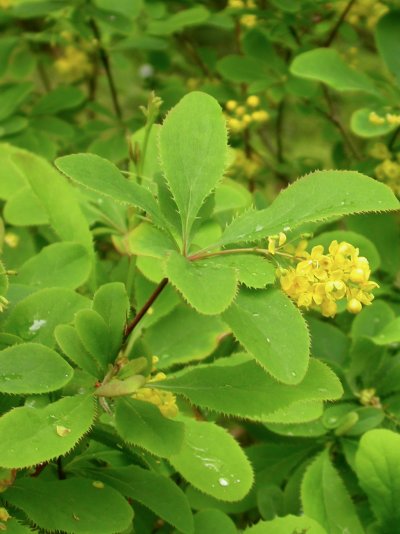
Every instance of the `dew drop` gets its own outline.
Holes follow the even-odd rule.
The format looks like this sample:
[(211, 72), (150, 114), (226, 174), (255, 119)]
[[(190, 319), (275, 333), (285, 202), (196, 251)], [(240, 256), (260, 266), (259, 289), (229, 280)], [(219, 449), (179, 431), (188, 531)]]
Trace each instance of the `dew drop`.
[(289, 226), (284, 226), (283, 229), (284, 232), (287, 232), (291, 230), (291, 227)]
[(229, 481), (227, 479), (223, 478), (219, 478), (219, 480), (218, 481), (221, 486), (225, 487), (229, 485)]
[(297, 373), (293, 371), (292, 370), (291, 375), (294, 377), (298, 376), (297, 375)]
[(46, 322), (48, 321), (41, 319), (35, 319), (32, 324), (29, 328), (29, 332), (35, 332), (39, 330), (48, 323)]
[(256, 232), (258, 232), (262, 231), (264, 227), (261, 225), (257, 225), (255, 229)]

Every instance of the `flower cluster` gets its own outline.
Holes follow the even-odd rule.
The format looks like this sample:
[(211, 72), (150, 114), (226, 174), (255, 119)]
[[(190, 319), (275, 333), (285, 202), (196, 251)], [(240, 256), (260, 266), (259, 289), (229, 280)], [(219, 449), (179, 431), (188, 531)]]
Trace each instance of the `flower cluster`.
[[(357, 0), (352, 6), (346, 17), (346, 21), (353, 26), (363, 26), (370, 30), (374, 28), (380, 18), (388, 11), (388, 7), (380, 1), (374, 0)], [(343, 13), (349, 3), (346, 0), (340, 1), (332, 3), (334, 8), (338, 13)]]
[[(160, 411), (165, 417), (169, 417), (171, 418), (176, 416), (178, 412), (178, 408), (176, 402), (176, 398), (174, 394), (167, 391), (163, 391), (149, 387), (143, 387), (133, 394), (133, 398), (153, 404), (158, 407)], [(165, 379), (166, 377), (165, 373), (159, 372), (156, 375), (148, 379), (147, 384), (157, 382)]]
[(373, 111), (372, 110), (369, 114), (368, 119), (370, 123), (377, 125), (387, 124), (392, 125), (396, 125), (396, 126), (400, 125), (400, 114), (392, 113), (387, 113), (383, 116), (379, 115), (377, 112)]
[(232, 132), (238, 133), (248, 128), (251, 123), (263, 123), (269, 121), (269, 116), (268, 112), (260, 108), (260, 101), (259, 97), (255, 95), (251, 95), (247, 99), (244, 105), (239, 104), (236, 100), (228, 100), (225, 106), (228, 115), (228, 126)]
[(370, 281), (370, 268), (367, 258), (359, 256), (359, 249), (346, 242), (339, 243), (335, 240), (330, 244), (329, 249), (325, 254), (323, 246), (319, 245), (313, 247), (310, 253), (306, 251), (307, 241), (300, 242), (292, 257), (294, 261), (298, 261), (297, 265), (278, 269), (278, 274), (281, 286), (284, 291), (299, 307), (319, 309), (324, 317), (334, 317), (337, 312), (337, 300), (347, 299), (347, 311), (355, 314), (360, 312), (363, 305), (370, 305), (374, 297), (371, 290), (379, 286), (374, 282)]
[[(253, 9), (257, 7), (257, 6), (254, 0), (229, 0), (227, 7), (235, 9)], [(254, 14), (243, 14), (239, 20), (241, 25), (248, 28), (252, 28), (257, 25), (257, 16)]]
[(91, 74), (93, 67), (89, 56), (85, 51), (78, 48), (73, 45), (68, 45), (63, 49), (62, 54), (55, 62), (54, 66), (57, 72), (66, 80), (73, 82), (81, 79)]
[(256, 153), (252, 153), (251, 157), (248, 157), (244, 151), (238, 148), (235, 152), (235, 159), (233, 165), (235, 176), (239, 176), (243, 177), (247, 179), (251, 179), (259, 172), (262, 167), (262, 160)]
[(387, 184), (394, 191), (396, 195), (400, 196), (400, 154), (393, 154), (384, 143), (375, 143), (368, 152), (373, 158), (381, 161), (375, 168), (375, 175), (377, 179)]

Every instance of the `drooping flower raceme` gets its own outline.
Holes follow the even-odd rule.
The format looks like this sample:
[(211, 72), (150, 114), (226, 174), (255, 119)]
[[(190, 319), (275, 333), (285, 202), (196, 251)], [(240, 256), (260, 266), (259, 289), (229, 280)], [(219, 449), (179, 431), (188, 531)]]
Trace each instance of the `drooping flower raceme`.
[(303, 240), (294, 251), (292, 255), (293, 262), (297, 262), (296, 266), (279, 267), (278, 274), (282, 290), (300, 307), (319, 309), (324, 317), (334, 317), (337, 311), (337, 302), (343, 299), (347, 299), (347, 310), (352, 313), (359, 313), (364, 305), (370, 305), (374, 297), (371, 291), (379, 285), (369, 280), (371, 272), (368, 259), (359, 255), (359, 249), (346, 242), (339, 243), (335, 240), (331, 243), (326, 253), (322, 245), (314, 246), (310, 252), (305, 251), (307, 242)]

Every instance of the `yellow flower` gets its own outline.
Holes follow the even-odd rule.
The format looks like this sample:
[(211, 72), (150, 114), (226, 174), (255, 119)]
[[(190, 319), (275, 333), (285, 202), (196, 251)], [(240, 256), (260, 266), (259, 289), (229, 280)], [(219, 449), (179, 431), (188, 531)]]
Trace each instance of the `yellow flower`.
[(254, 95), (251, 95), (247, 98), (246, 103), (249, 107), (255, 108), (259, 106), (260, 102), (260, 100), (258, 96)]
[(368, 119), (371, 123), (376, 125), (380, 125), (385, 123), (385, 118), (382, 117), (377, 114), (377, 113), (373, 111), (369, 113)]
[(400, 115), (390, 114), (392, 113), (387, 113), (386, 115), (386, 119), (389, 124), (394, 125), (400, 125)]
[(257, 16), (252, 14), (247, 14), (240, 17), (240, 21), (241, 25), (246, 27), (251, 28), (257, 25)]
[(255, 122), (259, 122), (261, 123), (266, 122), (268, 121), (270, 117), (268, 112), (264, 110), (257, 110), (252, 113), (252, 118)]
[[(278, 270), (281, 287), (286, 294), (300, 307), (308, 308), (320, 308), (322, 315), (326, 317), (333, 317), (337, 311), (337, 301), (344, 299), (348, 300), (347, 309), (352, 313), (359, 313), (364, 305), (369, 305), (373, 299), (372, 291), (379, 285), (369, 280), (371, 272), (367, 258), (359, 256), (359, 250), (347, 242), (331, 241), (326, 254), (322, 245), (314, 246), (310, 252), (305, 251), (306, 241), (301, 241), (294, 253), (293, 259), (298, 262), (296, 266)], [(271, 236), (268, 249), (273, 254), (278, 253), (274, 248), (276, 242), (276, 236)]]
[(54, 63), (55, 68), (62, 77), (72, 82), (89, 75), (92, 71), (92, 65), (88, 56), (85, 52), (72, 45), (69, 45), (65, 47), (62, 55)]
[(237, 106), (237, 101), (235, 100), (231, 100), (227, 101), (225, 106), (228, 111), (233, 111)]
[(178, 413), (178, 408), (176, 402), (176, 398), (174, 394), (168, 391), (164, 391), (149, 387), (146, 385), (164, 380), (166, 377), (165, 373), (160, 372), (148, 379), (145, 387), (143, 387), (133, 394), (132, 397), (138, 400), (150, 403), (158, 407), (163, 416), (170, 418), (175, 417)]
[(391, 153), (387, 147), (384, 143), (376, 143), (370, 148), (369, 153), (373, 158), (381, 160), (390, 159), (391, 157)]

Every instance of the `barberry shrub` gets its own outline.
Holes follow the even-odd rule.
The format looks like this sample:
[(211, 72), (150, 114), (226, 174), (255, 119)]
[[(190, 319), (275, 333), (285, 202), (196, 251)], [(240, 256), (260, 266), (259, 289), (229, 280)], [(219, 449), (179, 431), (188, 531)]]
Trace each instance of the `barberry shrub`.
[[(370, 279), (374, 259), (359, 255), (364, 243), (351, 243), (351, 232), (326, 233), (309, 244), (308, 228), (352, 214), (396, 210), (400, 204), (389, 187), (355, 171), (317, 171), (298, 179), (265, 208), (221, 215), (230, 192), (230, 179), (224, 178), (230, 159), (226, 121), (218, 101), (203, 92), (189, 92), (167, 115), (162, 124), (155, 124), (159, 99), (151, 98), (146, 112), (147, 124), (139, 142), (136, 168), (126, 176), (112, 163), (94, 154), (72, 154), (56, 159), (57, 170), (36, 154), (5, 144), (0, 147), (10, 171), (4, 183), (17, 194), (33, 200), (19, 216), (30, 226), (47, 225), (48, 243), (30, 257), (21, 259), (17, 278), (5, 266), (0, 275), (3, 307), (0, 361), (1, 422), (0, 456), (3, 524), (9, 532), (27, 532), (31, 524), (44, 531), (113, 533), (130, 532), (134, 513), (138, 514), (137, 532), (156, 516), (166, 523), (162, 531), (195, 532), (237, 532), (226, 512), (237, 513), (252, 509), (257, 500), (279, 495), (276, 483), (294, 464), (312, 454), (318, 454), (304, 476), (302, 487), (305, 516), (288, 515), (244, 530), (249, 533), (300, 530), (323, 533), (321, 510), (315, 508), (313, 493), (320, 485), (334, 494), (335, 517), (345, 520), (350, 532), (363, 532), (356, 510), (326, 451), (321, 453), (316, 443), (280, 444), (240, 446), (235, 437), (237, 420), (291, 436), (305, 425), (313, 435), (321, 435), (321, 428), (335, 428), (338, 436), (355, 423), (366, 426), (371, 416), (333, 404), (324, 412), (324, 402), (338, 400), (345, 394), (337, 362), (310, 357), (310, 345), (321, 329), (335, 345), (341, 342), (328, 324), (312, 318), (310, 330), (299, 307), (332, 317), (341, 306), (356, 314), (365, 306), (355, 329), (361, 355), (365, 342), (362, 332), (375, 315), (367, 313), (378, 284)], [(365, 434), (357, 454), (346, 441), (361, 483), (379, 520), (387, 520), (371, 475), (375, 443), (390, 456), (396, 435), (385, 429)], [(93, 246), (107, 233), (121, 257), (113, 266), (108, 252)], [(398, 335), (391, 321), (374, 341), (378, 349)], [(281, 456), (281, 466), (274, 475), (270, 474), (270, 454)], [(356, 378), (358, 356), (354, 357), (350, 374)], [(374, 395), (364, 390), (366, 406)], [(94, 242), (88, 225), (95, 224)], [(14, 233), (14, 241), (28, 237)], [(193, 519), (191, 508), (200, 510)], [(302, 463), (297, 477), (305, 472)]]

